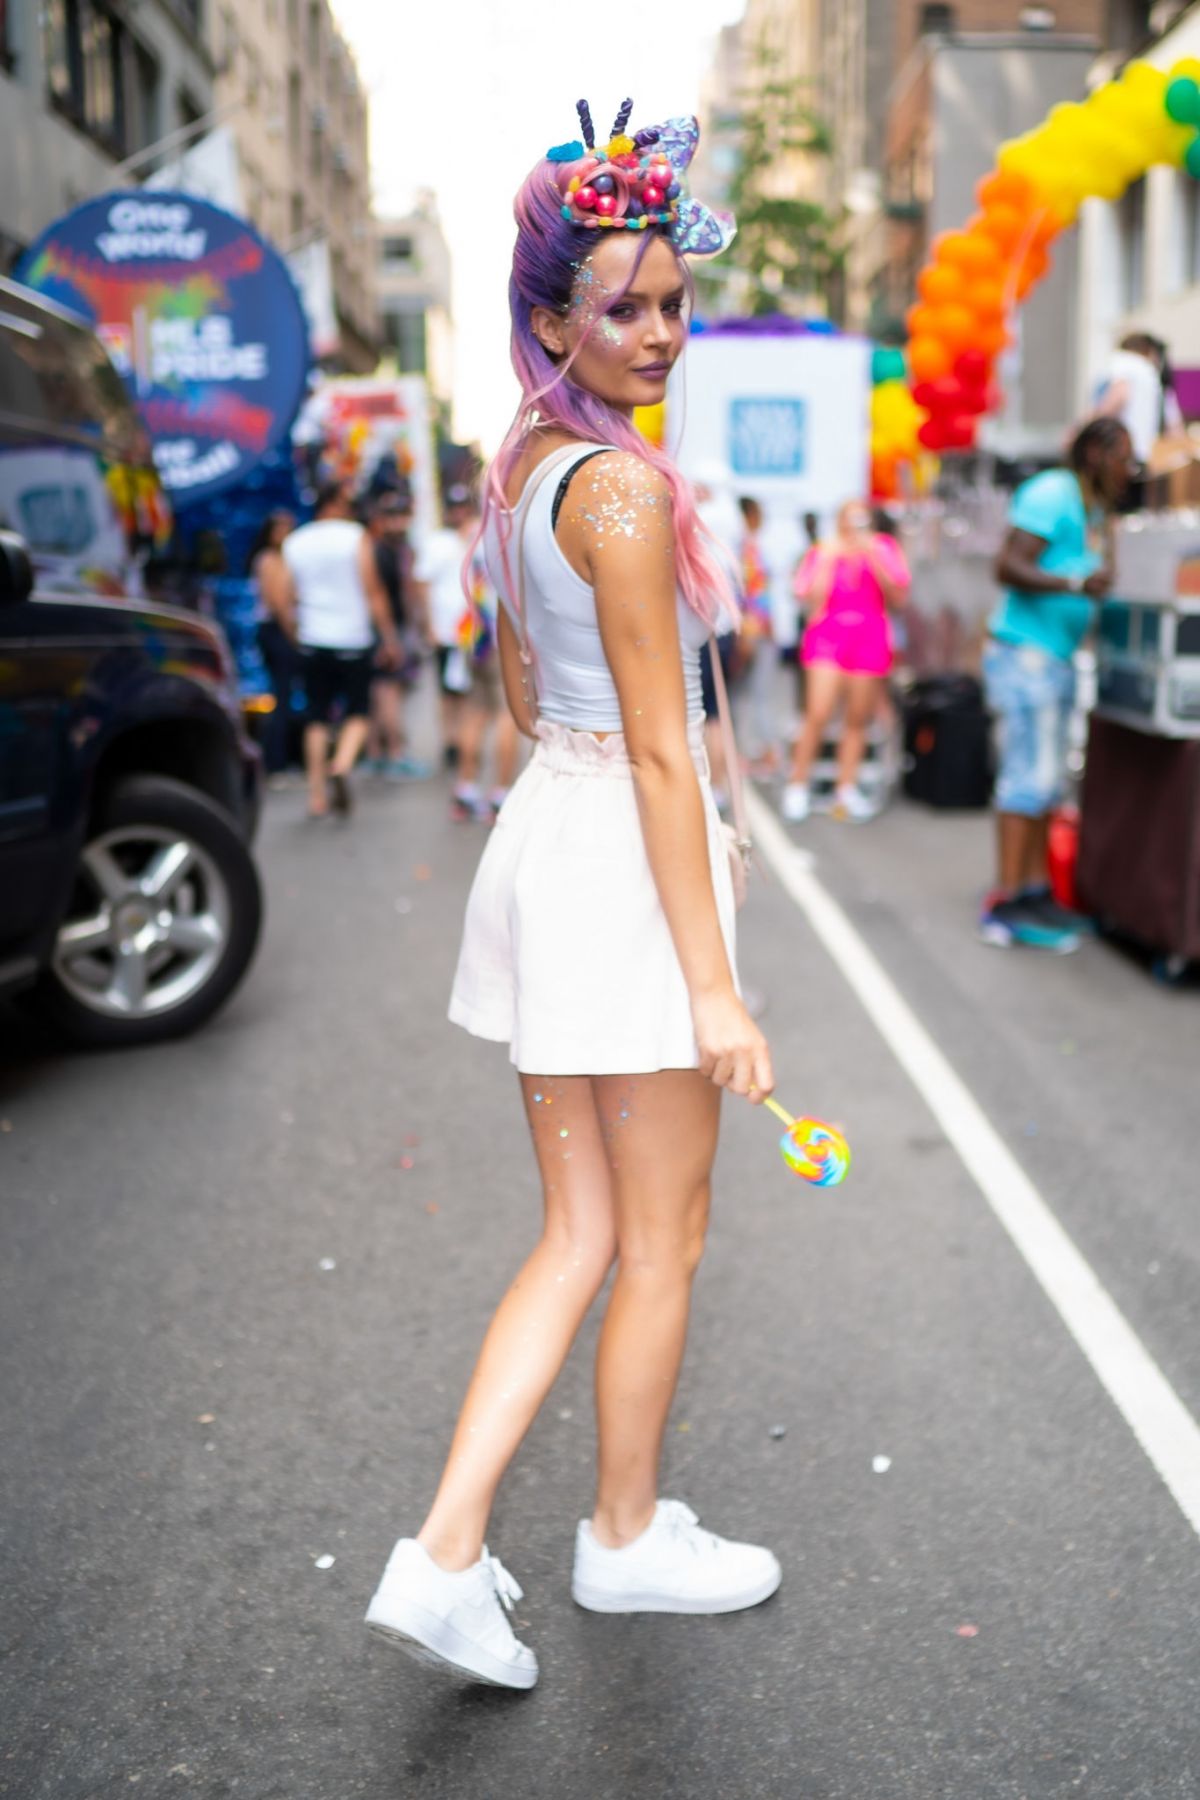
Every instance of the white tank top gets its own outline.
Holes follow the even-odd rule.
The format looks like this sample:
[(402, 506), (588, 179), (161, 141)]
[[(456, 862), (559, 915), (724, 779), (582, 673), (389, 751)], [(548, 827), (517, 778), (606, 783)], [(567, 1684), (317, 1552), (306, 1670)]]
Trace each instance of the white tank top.
[[(561, 458), (544, 478), (538, 464), (511, 513), (512, 532), (507, 549), (513, 584), (518, 581), (517, 558), (523, 511), (530, 509), (524, 535), (526, 631), (536, 660), (538, 712), (546, 720), (579, 730), (612, 732), (623, 729), (617, 692), (605, 655), (597, 622), (594, 589), (572, 568), (555, 536), (552, 517), (555, 497), (564, 476), (600, 447), (583, 443), (572, 456)], [(704, 716), (699, 656), (711, 630), (679, 593), (677, 606), (688, 722)], [(511, 595), (501, 552), (499, 523), (494, 513), (490, 515), (483, 545), (489, 576), (519, 633), (520, 625), (516, 590)]]
[(300, 645), (350, 652), (368, 650), (374, 641), (369, 609), (358, 561), (365, 528), (351, 520), (323, 519), (304, 525), (286, 537), (281, 551), (295, 583), (297, 606), (297, 635)]

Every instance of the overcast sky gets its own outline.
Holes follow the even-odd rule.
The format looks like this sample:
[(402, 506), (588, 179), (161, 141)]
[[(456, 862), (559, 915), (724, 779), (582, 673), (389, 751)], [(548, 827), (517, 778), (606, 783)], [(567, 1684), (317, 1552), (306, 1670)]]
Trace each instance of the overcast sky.
[(539, 154), (579, 134), (574, 101), (587, 97), (599, 137), (607, 132), (625, 94), (634, 98), (633, 129), (695, 110), (715, 32), (742, 14), (744, 0), (682, 0), (625, 11), (568, 6), (561, 0), (407, 0), (381, 6), (380, 0), (332, 0), (334, 11), (353, 49), (370, 97), (374, 198), (378, 211), (404, 211), (419, 187), (435, 189), (453, 260), (456, 343), (455, 432), (464, 440), (480, 439), (486, 453), (494, 452), (516, 406), (517, 390), (508, 359), (507, 281), (513, 233), (511, 197)]

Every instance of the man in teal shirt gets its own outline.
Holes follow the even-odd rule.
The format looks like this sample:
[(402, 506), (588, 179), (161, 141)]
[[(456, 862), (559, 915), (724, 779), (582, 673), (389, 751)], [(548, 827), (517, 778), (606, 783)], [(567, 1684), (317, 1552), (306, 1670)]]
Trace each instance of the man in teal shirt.
[(1133, 450), (1127, 429), (1115, 418), (1099, 418), (1082, 427), (1071, 444), (1068, 467), (1044, 471), (1021, 486), (1012, 498), (1007, 535), (994, 569), (1005, 591), (992, 618), (982, 665), (989, 701), (999, 723), (1000, 763), (996, 784), (998, 881), (985, 902), (979, 932), (985, 942), (1005, 949), (1015, 944), (1062, 953), (1077, 949), (1080, 939), (1072, 917), (1057, 906), (1050, 895), (1047, 855), (1049, 815), (1065, 791), (1069, 722), (1074, 696), (1074, 655), (1091, 624), (1095, 603), (1107, 593), (1112, 579), (1112, 513), (1129, 480)]

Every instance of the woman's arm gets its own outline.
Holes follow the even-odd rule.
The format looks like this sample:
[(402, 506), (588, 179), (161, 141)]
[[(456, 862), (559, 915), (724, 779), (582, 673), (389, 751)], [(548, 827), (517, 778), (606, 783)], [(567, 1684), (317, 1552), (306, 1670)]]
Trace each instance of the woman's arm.
[(261, 552), (255, 561), (255, 575), (263, 602), (268, 612), (290, 639), (295, 636), (295, 595), (293, 579), (282, 554), (278, 549), (268, 549)]
[(879, 585), (886, 608), (899, 609), (906, 603), (911, 585), (911, 579), (903, 554), (894, 542), (885, 539), (878, 533), (867, 538), (865, 549), (866, 559)]
[(509, 710), (520, 732), (528, 738), (535, 738), (536, 714), (526, 693), (526, 682), (530, 680), (530, 673), (522, 661), (517, 635), (504, 603), (499, 601), (497, 611), (497, 628), (502, 680)]
[(685, 697), (676, 611), (676, 564), (670, 490), (664, 478), (633, 453), (613, 451), (592, 459), (587, 469), (587, 497), (563, 519), (560, 532), (564, 548), (583, 558), (595, 592), (598, 622), (606, 658), (616, 686), (649, 863), (688, 988), (700, 1052), (700, 1069), (719, 1086), (760, 1099), (774, 1087), (768, 1047), (737, 995), (719, 921), (710, 868), (706, 820), (699, 782), (688, 744)]

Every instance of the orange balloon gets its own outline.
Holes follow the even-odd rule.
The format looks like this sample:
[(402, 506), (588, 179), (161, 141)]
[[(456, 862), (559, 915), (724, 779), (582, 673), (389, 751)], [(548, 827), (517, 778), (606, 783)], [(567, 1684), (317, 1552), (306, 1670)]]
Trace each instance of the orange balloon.
[(966, 305), (953, 304), (937, 309), (935, 335), (954, 352), (974, 344), (980, 323), (973, 312)]
[(926, 304), (919, 304), (910, 308), (905, 316), (908, 335), (910, 339), (939, 335), (939, 325), (940, 309)]
[(1021, 242), (1030, 227), (1026, 214), (1007, 202), (989, 206), (984, 213), (980, 229), (989, 236), (1001, 254), (1005, 255)]
[(962, 273), (952, 266), (940, 263), (932, 263), (922, 269), (917, 280), (917, 287), (922, 299), (934, 307), (960, 299), (965, 282)]
[(1040, 248), (1047, 246), (1063, 230), (1063, 221), (1054, 211), (1045, 211), (1033, 223), (1031, 235), (1031, 243)]
[(1016, 282), (1016, 294), (1019, 299), (1024, 299), (1032, 288), (1051, 268), (1051, 260), (1047, 252), (1042, 248), (1034, 247), (1027, 254), (1020, 268)]
[(979, 182), (976, 189), (976, 196), (981, 207), (986, 211), (1002, 206), (1009, 207), (1019, 212), (1028, 207), (1032, 197), (1032, 187), (1027, 177), (1014, 170), (997, 170)]
[(971, 282), (965, 291), (963, 303), (981, 319), (991, 323), (1003, 318), (1005, 310), (1005, 294), (1002, 282), (991, 277)]
[(990, 359), (1000, 354), (1012, 342), (1010, 334), (1002, 323), (982, 323), (978, 330), (972, 347), (980, 350)]
[(969, 277), (991, 273), (999, 262), (999, 253), (995, 244), (977, 229), (943, 234), (935, 243), (934, 250), (938, 261), (960, 269)]
[(948, 374), (952, 364), (952, 353), (939, 338), (931, 336), (914, 339), (909, 346), (909, 364), (914, 381), (932, 381)]

